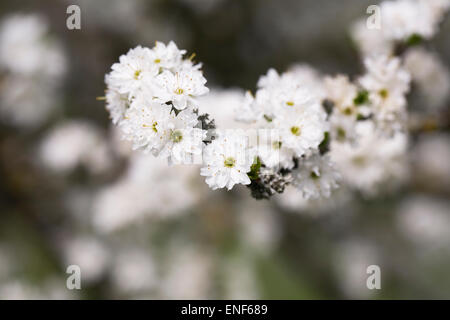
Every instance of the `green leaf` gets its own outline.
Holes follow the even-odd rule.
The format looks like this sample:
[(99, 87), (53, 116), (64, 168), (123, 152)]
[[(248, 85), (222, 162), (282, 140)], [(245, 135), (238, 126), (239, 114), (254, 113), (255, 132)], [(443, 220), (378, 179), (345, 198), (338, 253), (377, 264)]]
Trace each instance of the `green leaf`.
[(254, 163), (252, 164), (250, 172), (248, 173), (248, 177), (252, 180), (257, 180), (259, 177), (259, 172), (262, 164), (259, 158), (260, 157), (255, 157)]
[(414, 46), (420, 44), (423, 40), (422, 36), (421, 36), (418, 34), (413, 34), (407, 39), (406, 44), (409, 46)]
[(353, 101), (355, 105), (362, 105), (369, 102), (369, 94), (367, 90), (360, 90), (357, 95), (354, 99)]
[(324, 138), (320, 144), (319, 147), (319, 151), (320, 149), (321, 154), (323, 154), (327, 152), (329, 148), (329, 143), (330, 137), (329, 132), (325, 132), (324, 134)]

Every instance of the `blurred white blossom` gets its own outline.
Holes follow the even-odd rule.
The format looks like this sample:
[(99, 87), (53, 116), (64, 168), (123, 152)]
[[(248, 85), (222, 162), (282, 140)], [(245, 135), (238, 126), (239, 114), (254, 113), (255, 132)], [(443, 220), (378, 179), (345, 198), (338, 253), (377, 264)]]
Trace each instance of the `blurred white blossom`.
[(88, 122), (72, 120), (61, 124), (51, 130), (43, 140), (39, 149), (39, 158), (44, 165), (55, 172), (67, 172), (72, 170), (77, 166), (81, 164), (85, 165), (87, 169), (94, 173), (100, 173), (109, 169), (112, 165), (112, 154), (104, 136), (98, 128)]
[(450, 89), (450, 73), (448, 69), (435, 53), (433, 53), (422, 48), (415, 48), (407, 51), (405, 58), (405, 66), (411, 74), (413, 80), (417, 85), (425, 99), (423, 105), (423, 109), (433, 109), (443, 107), (449, 95)]

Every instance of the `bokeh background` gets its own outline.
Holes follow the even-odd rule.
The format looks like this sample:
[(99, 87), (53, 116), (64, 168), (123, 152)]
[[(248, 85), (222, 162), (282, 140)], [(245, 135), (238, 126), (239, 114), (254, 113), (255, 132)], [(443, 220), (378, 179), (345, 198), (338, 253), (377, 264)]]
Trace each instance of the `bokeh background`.
[[(236, 187), (230, 192), (208, 190), (195, 166), (170, 168), (164, 163), (131, 151), (112, 126), (100, 97), (104, 95), (104, 76), (118, 57), (137, 45), (152, 46), (155, 41), (174, 41), (202, 62), (208, 85), (223, 96), (217, 107), (224, 108), (233, 102), (235, 91), (254, 88), (259, 76), (272, 67), (282, 71), (296, 63), (308, 64), (323, 74), (345, 73), (354, 76), (362, 71), (361, 58), (349, 36), (350, 24), (364, 15), (370, 0), (156, 0), (152, 1), (90, 0), (48, 1), (0, 1), (0, 20), (12, 14), (38, 14), (48, 25), (49, 40), (57, 42), (63, 58), (51, 59), (46, 68), (53, 69), (57, 61), (61, 69), (53, 80), (43, 81), (42, 71), (32, 77), (20, 76), (18, 83), (27, 84), (23, 98), (31, 106), (20, 111), (28, 121), (2, 116), (0, 132), (0, 299), (44, 299), (131, 298), (170, 299), (257, 298), (280, 299), (373, 299), (450, 298), (450, 138), (448, 126), (414, 133), (411, 138), (408, 181), (394, 192), (369, 198), (353, 193), (333, 203), (298, 204), (294, 196), (258, 201), (251, 198), (247, 187)], [(450, 64), (450, 19), (446, 19), (438, 36), (426, 46), (439, 55), (445, 66)], [(72, 264), (80, 265), (82, 273), (82, 290), (66, 289), (66, 267)], [(366, 286), (366, 266), (379, 264), (382, 274), (382, 290), (368, 290)], [(81, 7), (81, 30), (68, 30), (66, 9), (72, 3)], [(0, 78), (0, 97), (12, 91), (3, 72)], [(44, 118), (35, 105), (52, 105)], [(422, 108), (420, 98), (410, 100), (411, 110)], [(440, 115), (449, 120), (448, 105)]]

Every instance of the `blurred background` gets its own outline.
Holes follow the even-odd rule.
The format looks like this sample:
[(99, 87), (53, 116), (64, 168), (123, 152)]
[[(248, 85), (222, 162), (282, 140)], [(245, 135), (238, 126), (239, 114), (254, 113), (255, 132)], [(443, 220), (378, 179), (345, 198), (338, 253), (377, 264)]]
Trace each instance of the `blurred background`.
[[(363, 71), (361, 58), (349, 35), (351, 23), (366, 15), (366, 8), (377, 1), (355, 0), (327, 1), (304, 0), (167, 0), (142, 1), (99, 0), (1, 1), (0, 9), (0, 61), (9, 61), (9, 68), (0, 68), (0, 299), (142, 299), (327, 299), (450, 298), (450, 127), (430, 128), (412, 134), (406, 164), (409, 175), (396, 191), (369, 197), (344, 190), (332, 200), (306, 204), (293, 192), (267, 200), (254, 200), (245, 186), (236, 187), (230, 192), (209, 190), (195, 166), (168, 168), (165, 162), (132, 151), (112, 126), (100, 97), (104, 95), (104, 76), (121, 54), (138, 45), (152, 47), (155, 41), (175, 41), (179, 47), (196, 54), (195, 60), (203, 63), (204, 74), (215, 97), (202, 102), (207, 110), (229, 107), (243, 90), (254, 90), (259, 77), (272, 67), (281, 72), (295, 64), (307, 64), (321, 74), (345, 73), (353, 77)], [(427, 46), (448, 67), (450, 63), (450, 19), (446, 19), (436, 37)], [(68, 30), (66, 9), (72, 3), (81, 7), (81, 30)], [(381, 267), (381, 290), (368, 290), (366, 269), (370, 264)], [(82, 290), (67, 290), (68, 265), (80, 265)], [(420, 117), (427, 100), (411, 95), (409, 109)], [(24, 42), (21, 52), (10, 53), (7, 45), (15, 35)], [(449, 97), (439, 111), (440, 118), (449, 119)]]

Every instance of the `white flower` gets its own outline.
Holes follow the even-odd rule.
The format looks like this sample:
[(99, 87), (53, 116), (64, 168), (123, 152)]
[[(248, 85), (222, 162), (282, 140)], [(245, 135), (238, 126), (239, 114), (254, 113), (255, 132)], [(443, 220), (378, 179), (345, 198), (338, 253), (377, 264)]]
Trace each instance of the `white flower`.
[(39, 81), (27, 76), (19, 76), (14, 74), (10, 74), (2, 80), (0, 94), (0, 112), (2, 121), (7, 121), (17, 126), (34, 128), (44, 123), (55, 109), (59, 100), (59, 94), (53, 84), (43, 79)]
[(334, 77), (325, 77), (324, 82), (327, 94), (327, 99), (331, 100), (334, 104), (334, 107), (338, 109), (340, 113), (349, 114), (354, 114), (354, 99), (356, 98), (358, 91), (356, 85), (350, 82), (347, 76), (343, 75), (338, 75)]
[(366, 23), (366, 19), (361, 19), (352, 25), (350, 32), (353, 40), (364, 55), (383, 54), (393, 54), (395, 42), (407, 42), (411, 36), (418, 36), (429, 40), (437, 31), (439, 23), (442, 21), (444, 15), (450, 6), (450, 0), (399, 0), (395, 1), (385, 1), (380, 4), (380, 13), (381, 29), (368, 29)]
[(193, 163), (192, 155), (201, 155), (204, 140), (206, 139), (206, 131), (199, 128), (194, 128), (198, 121), (196, 114), (189, 110), (182, 110), (176, 117), (172, 117), (167, 126), (167, 132), (168, 138), (159, 155), (162, 157), (169, 157), (172, 163)]
[(257, 84), (258, 88), (269, 88), (275, 86), (279, 83), (280, 79), (280, 77), (277, 71), (276, 70), (271, 68), (271, 69), (268, 70), (267, 74), (260, 77)]
[(333, 257), (334, 273), (336, 276), (338, 281), (338, 285), (342, 293), (349, 299), (367, 299), (373, 296), (375, 290), (367, 290), (367, 267), (382, 259), (380, 253), (375, 245), (369, 242), (364, 238), (357, 238), (353, 237), (337, 243), (334, 247)]
[(295, 64), (290, 67), (286, 73), (293, 79), (304, 86), (308, 88), (309, 94), (320, 100), (325, 99), (326, 93), (323, 83), (322, 75), (318, 71), (312, 67), (306, 64)]
[(112, 65), (110, 74), (105, 77), (105, 81), (109, 87), (116, 89), (121, 94), (127, 94), (129, 98), (137, 94), (141, 89), (147, 85), (147, 82), (151, 82), (152, 78), (156, 76), (159, 70), (158, 66), (153, 62), (150, 49), (145, 47), (137, 46), (136, 48), (130, 49), (126, 55), (120, 55), (119, 62)]
[(66, 71), (66, 60), (62, 49), (59, 43), (49, 36), (49, 27), (47, 22), (44, 17), (34, 14), (15, 14), (6, 17), (0, 27), (0, 67), (4, 68), (13, 73), (29, 76), (34, 75), (44, 78), (58, 79)]
[(406, 40), (409, 36), (418, 35), (427, 39), (431, 38), (436, 32), (438, 23), (440, 22), (441, 17), (434, 8), (430, 4), (431, 1), (401, 0), (394, 1), (385, 1), (380, 4), (382, 27), (383, 32), (386, 38), (397, 40)]
[[(258, 128), (272, 129), (279, 137), (260, 137), (259, 155), (265, 165), (272, 168), (279, 165), (284, 168), (293, 168), (293, 156), (300, 157), (308, 152), (317, 150), (319, 145), (325, 137), (325, 132), (329, 130), (326, 113), (321, 104), (325, 92), (319, 75), (312, 69), (306, 66), (296, 66), (289, 71), (281, 75), (271, 68), (266, 75), (260, 77), (255, 99), (247, 92), (245, 100), (236, 111), (238, 120), (249, 123)], [(319, 88), (310, 89), (315, 86)]]
[(190, 70), (183, 70), (175, 73), (175, 74), (169, 71), (165, 71), (156, 77), (154, 83), (156, 87), (154, 95), (163, 103), (169, 102), (170, 101), (175, 108), (179, 110), (182, 110), (188, 107), (195, 106), (194, 98), (206, 94), (210, 90), (205, 86), (206, 80), (199, 70), (192, 69)]
[(329, 119), (331, 130), (331, 136), (333, 139), (344, 140), (354, 140), (356, 135), (355, 130), (356, 123), (360, 115), (369, 116), (370, 111), (366, 105), (358, 105), (354, 102), (358, 95), (358, 90), (357, 86), (350, 82), (347, 76), (341, 75), (334, 77), (325, 77), (324, 82), (327, 94), (327, 99), (333, 102), (333, 108)]
[(360, 51), (364, 56), (375, 54), (392, 54), (394, 49), (394, 42), (391, 40), (385, 37), (382, 29), (371, 29), (367, 28), (366, 17), (357, 21), (351, 26), (350, 31), (350, 35)]
[(174, 42), (171, 40), (167, 46), (164, 43), (157, 41), (154, 47), (150, 51), (150, 58), (152, 62), (161, 68), (170, 69), (174, 71), (178, 69), (181, 65), (183, 56), (186, 52), (186, 50), (179, 50)]
[(435, 108), (442, 107), (449, 95), (450, 89), (450, 72), (443, 62), (441, 61), (437, 55), (422, 48), (414, 48), (407, 51), (405, 58), (405, 67), (410, 72), (412, 79), (418, 87), (425, 99), (424, 107)]
[(256, 106), (253, 107), (260, 117), (262, 117), (269, 122), (279, 117), (281, 117), (283, 112), (287, 110), (298, 110), (309, 109), (311, 105), (317, 104), (320, 100), (318, 96), (314, 96), (307, 85), (294, 73), (287, 72), (280, 76), (275, 70), (270, 69), (267, 75), (261, 77), (258, 83), (259, 89), (256, 93), (255, 102)]
[(348, 142), (343, 143), (336, 141), (332, 141), (330, 147), (331, 151), (330, 155), (332, 161), (336, 163), (337, 168), (342, 175), (345, 183), (367, 195), (374, 195), (383, 185), (387, 191), (394, 188), (407, 177), (408, 169), (406, 161), (406, 154), (408, 142), (407, 136), (403, 133), (397, 132), (391, 137), (378, 134), (372, 121), (358, 121), (356, 129), (357, 137), (357, 144), (352, 144)]
[(363, 60), (368, 72), (358, 80), (361, 86), (369, 92), (369, 96), (376, 122), (382, 126), (386, 125), (390, 127), (394, 130), (401, 126), (405, 116), (406, 99), (405, 95), (409, 92), (410, 86), (410, 75), (402, 66), (399, 58), (393, 58), (383, 55), (380, 55)]
[(444, 248), (448, 249), (450, 242), (450, 236), (448, 232), (450, 225), (450, 217), (448, 213), (449, 202), (438, 198), (429, 197), (421, 195), (408, 198), (402, 202), (398, 210), (397, 217), (397, 221), (401, 231), (413, 242), (427, 247)]
[(39, 159), (48, 168), (56, 172), (63, 173), (74, 169), (77, 165), (82, 164), (86, 166), (89, 170), (95, 173), (101, 172), (110, 168), (112, 163), (111, 153), (106, 143), (105, 139), (97, 128), (89, 123), (78, 121), (72, 121), (61, 124), (50, 131), (42, 142), (39, 148)]
[[(313, 109), (306, 110), (299, 112), (293, 110), (284, 112), (281, 117), (277, 117), (274, 121), (274, 126), (280, 130), (282, 146), (284, 146), (293, 150), (296, 156), (300, 157), (309, 151), (317, 150), (320, 143), (323, 141), (325, 132), (328, 131), (328, 124), (325, 119), (326, 115), (325, 113)], [(322, 108), (319, 104), (316, 108)]]
[(249, 148), (247, 138), (241, 130), (234, 131), (218, 132), (218, 137), (205, 147), (203, 155), (204, 166), (201, 170), (201, 175), (206, 177), (206, 182), (213, 190), (226, 187), (230, 191), (235, 184), (242, 184), (247, 185), (251, 182), (247, 174), (249, 172), (254, 160), (254, 150)]
[(199, 197), (198, 192), (204, 185), (198, 175), (198, 167), (190, 165), (167, 166), (166, 160), (141, 153), (132, 153), (126, 172), (118, 181), (99, 190), (94, 199), (92, 209), (93, 224), (99, 232), (110, 232), (115, 231), (134, 223), (140, 223), (144, 218), (163, 219), (181, 215), (186, 213), (188, 209), (195, 205)]
[(49, 26), (44, 17), (36, 14), (14, 14), (5, 17), (0, 26), (0, 70), (2, 74), (0, 97), (0, 111), (2, 119), (17, 126), (34, 128), (42, 124), (49, 116), (56, 106), (60, 95), (59, 90), (60, 81), (66, 70), (66, 59), (60, 43), (49, 32)]
[(133, 149), (140, 149), (155, 156), (168, 158), (171, 163), (193, 163), (193, 155), (200, 155), (206, 132), (199, 128), (195, 128), (198, 123), (198, 117), (194, 112), (194, 107), (197, 107), (196, 97), (206, 94), (209, 90), (205, 86), (206, 80), (203, 76), (199, 64), (195, 65), (189, 60), (183, 60), (184, 50), (179, 50), (173, 41), (166, 45), (160, 42), (156, 42), (155, 47), (151, 49), (138, 46), (120, 57), (120, 62), (113, 65), (110, 73), (105, 76), (105, 81), (107, 86), (106, 105), (113, 123), (119, 126), (123, 134), (123, 138), (133, 143)]
[(331, 139), (339, 141), (349, 141), (354, 142), (357, 138), (356, 130), (357, 120), (356, 118), (343, 114), (339, 112), (335, 112), (333, 111), (329, 119), (330, 125)]
[(290, 169), (294, 167), (294, 154), (293, 150), (283, 146), (282, 138), (279, 130), (275, 129), (267, 130), (261, 128), (258, 132), (258, 155), (265, 166), (271, 168), (279, 167), (284, 168)]
[(109, 112), (113, 124), (118, 124), (123, 118), (126, 111), (130, 104), (130, 102), (126, 94), (120, 94), (117, 90), (113, 89), (109, 89), (106, 93), (106, 108)]
[(124, 120), (119, 124), (124, 134), (124, 138), (133, 142), (133, 149), (141, 149), (145, 152), (150, 152), (156, 156), (160, 156), (165, 158), (169, 157), (172, 162), (177, 163), (191, 163), (191, 156), (201, 154), (203, 141), (206, 136), (206, 132), (199, 128), (194, 128), (198, 122), (197, 115), (190, 110), (183, 110), (177, 114), (167, 105), (161, 105), (157, 102), (151, 100), (138, 98), (134, 100), (130, 108), (126, 111)]
[(241, 122), (248, 123), (254, 123), (258, 121), (261, 117), (262, 116), (261, 111), (256, 105), (254, 100), (255, 100), (251, 92), (247, 91), (245, 94), (245, 97), (240, 105), (237, 106), (235, 111), (236, 115), (236, 120)]
[(141, 98), (134, 100), (131, 107), (126, 111), (124, 119), (119, 124), (125, 139), (133, 142), (133, 149), (141, 149), (146, 153), (151, 152), (155, 155), (157, 155), (169, 138), (169, 128), (168, 130), (169, 121), (175, 117), (175, 113), (171, 112), (171, 107), (167, 105), (162, 105), (158, 102), (143, 98)]
[(61, 248), (66, 265), (78, 265), (80, 268), (86, 282), (91, 282), (96, 280), (104, 273), (107, 268), (110, 257), (110, 254), (105, 245), (97, 239), (90, 236), (78, 236), (78, 237), (64, 241)]
[(306, 158), (299, 159), (299, 167), (292, 172), (293, 179), (292, 183), (300, 192), (305, 199), (316, 199), (322, 197), (330, 197), (332, 191), (338, 187), (338, 182), (340, 179), (340, 175), (337, 171), (327, 155), (322, 156), (318, 154), (313, 154)]

